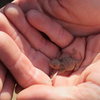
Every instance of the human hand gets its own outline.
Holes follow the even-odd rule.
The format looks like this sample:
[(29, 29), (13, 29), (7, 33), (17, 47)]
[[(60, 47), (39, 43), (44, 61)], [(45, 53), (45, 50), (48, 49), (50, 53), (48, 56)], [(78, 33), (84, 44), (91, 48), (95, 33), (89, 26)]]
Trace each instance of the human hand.
[[(97, 77), (99, 73), (100, 72), (98, 67), (99, 67), (100, 60), (99, 59), (100, 45), (99, 38), (100, 40), (100, 36), (99, 34), (97, 35), (86, 37), (81, 37), (83, 38), (76, 37), (74, 40), (70, 45), (63, 49), (57, 42), (55, 42), (58, 46), (62, 48), (62, 53), (66, 54), (67, 53), (68, 53), (73, 56), (72, 53), (73, 55), (73, 49), (77, 51), (75, 55), (74, 56), (75, 57), (82, 60), (80, 67), (76, 72), (74, 72), (69, 76), (65, 76), (57, 75), (53, 81), (53, 86), (39, 85), (35, 85), (25, 89), (26, 90), (21, 91), (18, 96), (18, 100), (20, 100), (24, 98), (36, 100), (37, 99), (50, 100), (55, 99), (59, 100), (58, 99), (64, 100), (69, 99), (73, 100), (86, 99), (100, 100), (99, 95), (100, 90), (99, 83), (99, 77)], [(55, 29), (52, 27), (53, 23), (51, 25), (50, 21), (51, 19), (46, 16), (35, 10), (32, 10), (27, 13), (27, 15), (28, 19), (31, 24), (32, 25), (40, 31), (45, 33), (47, 35), (52, 39), (50, 36), (50, 34), (56, 32), (56, 27)], [(45, 19), (46, 24), (43, 24), (44, 20)], [(63, 43), (63, 39), (59, 42)], [(35, 90), (38, 88), (39, 88), (39, 90)], [(96, 90), (98, 91), (94, 91), (94, 89)], [(81, 93), (80, 95), (80, 91), (82, 91)], [(87, 91), (89, 91), (88, 93), (87, 95)], [(96, 92), (96, 94), (93, 93)], [(53, 22), (52, 20), (51, 22)], [(39, 21), (39, 25), (38, 23)], [(53, 35), (55, 35), (54, 33)], [(95, 48), (95, 44), (96, 46)], [(45, 26), (47, 27), (44, 27)], [(49, 30), (50, 29), (52, 30)]]
[[(14, 90), (15, 86), (15, 81), (8, 70), (7, 69), (6, 67), (2, 62), (0, 58), (0, 100), (12, 100)], [(2, 12), (2, 9), (0, 9), (0, 12)], [(1, 32), (0, 32), (1, 35), (3, 33)], [(2, 44), (1, 41), (0, 44)], [(0, 48), (2, 48), (1, 46)]]
[[(96, 35), (91, 35), (87, 37), (80, 37), (82, 38), (76, 37), (74, 40), (70, 45), (63, 49), (62, 47), (62, 53), (66, 54), (67, 53), (68, 53), (73, 56), (73, 49), (77, 51), (74, 57), (79, 58), (81, 57), (82, 62), (81, 63), (80, 68), (75, 72), (71, 73), (71, 74), (72, 75), (68, 76), (57, 75), (53, 81), (51, 86), (43, 85), (33, 85), (21, 91), (18, 95), (17, 99), (19, 100), (23, 99), (42, 100), (40, 99), (47, 100), (68, 100), (66, 99), (75, 100), (99, 100), (100, 86), (99, 78), (100, 68), (99, 69), (100, 61), (100, 34)], [(41, 26), (42, 26), (42, 24), (38, 24)], [(42, 31), (44, 32), (44, 30), (39, 30)], [(52, 31), (51, 29), (51, 33), (53, 33)], [(45, 17), (40, 17), (43, 18)], [(40, 20), (39, 21), (40, 23)]]
[(51, 17), (52, 19), (59, 23), (68, 31), (72, 34), (80, 36), (92, 34), (98, 33), (100, 29), (100, 25), (99, 27), (100, 21), (100, 13), (99, 15), (100, 7), (99, 5), (100, 1), (98, 0), (79, 0), (81, 1), (77, 0), (73, 0), (75, 1), (69, 0), (15, 0), (15, 3), (19, 5), (23, 10), (25, 12), (29, 11), (30, 9), (34, 9), (39, 10), (39, 11), (44, 13)]
[[(61, 78), (59, 76), (58, 82), (55, 83), (59, 85), (52, 86), (42, 85), (33, 85), (25, 89), (18, 94), (17, 99), (18, 100), (28, 99), (37, 100), (99, 100), (100, 98), (99, 93), (100, 95), (100, 85), (99, 78), (100, 68), (99, 70), (100, 61), (97, 62), (89, 66), (88, 67), (80, 76), (80, 77), (76, 74), (73, 75), (69, 77), (66, 77), (66, 80), (65, 77)], [(76, 77), (78, 76), (79, 78)], [(80, 82), (77, 82), (78, 81)]]
[[(85, 63), (87, 61), (86, 59)], [(42, 31), (44, 32), (43, 29)], [(83, 55), (82, 57), (84, 58)], [(40, 30), (41, 32), (41, 29)], [(84, 40), (84, 39), (83, 38), (83, 40)], [(89, 52), (90, 52), (90, 51), (89, 50)], [(88, 52), (88, 54), (89, 54), (89, 53)], [(97, 53), (96, 52), (96, 54), (97, 54)], [(89, 56), (88, 55), (88, 57), (89, 57)], [(24, 94), (24, 96), (25, 96), (25, 95)]]
[[(99, 69), (100, 61), (100, 34), (96, 34), (98, 35), (91, 35), (87, 37), (76, 37), (70, 45), (65, 48), (61, 48), (62, 50), (62, 54), (69, 54), (76, 58), (80, 59), (81, 63), (80, 64), (80, 68), (78, 68), (75, 72), (71, 72), (70, 75), (66, 76), (67, 75), (61, 76), (63, 75), (58, 75), (53, 79), (52, 84), (51, 86), (43, 85), (33, 85), (21, 91), (18, 95), (17, 100), (27, 99), (38, 100), (75, 100), (99, 100), (100, 98), (99, 93), (100, 95), (100, 83), (99, 79), (100, 67)], [(28, 13), (29, 14), (28, 17), (29, 17), (28, 19), (31, 24), (42, 32), (44, 32), (49, 29), (48, 27), (52, 27), (52, 24), (48, 24), (46, 28), (41, 28), (43, 24), (44, 23), (42, 23), (37, 26), (36, 25), (34, 26), (34, 21), (41, 22), (43, 21), (44, 16), (38, 17), (29, 16), (32, 15), (32, 14)], [(48, 30), (46, 34), (49, 36), (48, 34), (52, 33), (56, 32), (56, 29), (54, 30), (51, 29), (50, 33)], [(73, 50), (77, 51), (76, 52), (75, 55), (73, 55)], [(48, 22), (47, 19), (46, 22)], [(64, 39), (60, 40), (63, 41), (63, 40)], [(36, 11), (35, 14), (36, 16)], [(60, 45), (59, 47), (61, 47)], [(33, 14), (34, 15), (34, 12)]]
[(12, 98), (15, 85), (15, 81), (10, 74), (6, 69), (4, 65), (1, 63), (0, 64), (0, 100), (11, 100), (11, 98)]
[[(1, 48), (0, 49), (0, 58), (2, 61), (7, 67), (16, 79), (18, 82), (22, 87), (26, 87), (31, 85), (33, 84), (37, 84), (41, 83), (42, 84), (46, 84), (50, 85), (51, 83), (51, 81), (49, 77), (48, 78), (49, 72), (49, 68), (48, 64), (51, 58), (52, 58), (58, 55), (59, 51), (59, 50), (56, 45), (55, 45), (42, 37), (38, 31), (37, 31), (28, 24), (23, 14), (24, 13), (20, 13), (19, 17), (20, 16), (23, 18), (19, 20), (20, 21), (16, 20), (16, 24), (18, 24), (22, 26), (20, 27), (19, 25), (18, 29), (18, 30), (9, 22), (5, 16), (1, 13), (0, 14), (0, 30), (4, 32), (1, 32), (0, 41)], [(11, 9), (10, 8), (10, 6), (8, 4), (8, 8), (5, 8), (5, 12), (7, 14), (6, 12), (10, 12), (9, 11), (9, 9), (12, 10), (11, 12), (15, 13), (15, 15), (17, 18), (16, 13), (17, 14), (22, 10), (18, 9), (15, 9), (14, 10), (14, 5), (12, 5)], [(20, 30), (21, 30), (21, 33), (18, 32), (20, 31), (17, 31)], [(26, 37), (28, 39), (25, 39)], [(16, 8), (16, 5), (15, 7)], [(25, 35), (25, 38), (24, 37)]]

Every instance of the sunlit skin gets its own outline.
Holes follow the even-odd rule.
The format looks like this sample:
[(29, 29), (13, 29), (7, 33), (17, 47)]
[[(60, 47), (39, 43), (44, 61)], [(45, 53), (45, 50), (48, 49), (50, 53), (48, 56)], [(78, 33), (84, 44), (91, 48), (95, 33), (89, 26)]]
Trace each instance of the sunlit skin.
[[(49, 15), (45, 15), (45, 14), (39, 11), (35, 10), (29, 10), (28, 6), (26, 6), (28, 1), (29, 2), (31, 6), (32, 4), (32, 0), (29, 1), (25, 0), (22, 5), (21, 2), (23, 1), (18, 0), (14, 2), (20, 1), (18, 3), (20, 4), (25, 13), (22, 12), (21, 9), (14, 5), (9, 5), (5, 8), (4, 12), (7, 17), (13, 24), (13, 26), (9, 23), (4, 15), (1, 15), (1, 18), (5, 19), (5, 21), (0, 20), (0, 31), (5, 31), (1, 35), (5, 37), (5, 41), (8, 40), (14, 45), (12, 47), (10, 44), (10, 49), (9, 46), (2, 42), (2, 47), (0, 56), (3, 63), (5, 63), (8, 68), (13, 74), (19, 83), (22, 87), (28, 87), (21, 91), (20, 91), (17, 97), (18, 100), (26, 99), (39, 100), (41, 99), (46, 100), (53, 100), (57, 99), (64, 100), (83, 100), (87, 99), (92, 100), (99, 100), (100, 98), (99, 96), (100, 92), (100, 83), (99, 79), (100, 67), (99, 69), (100, 62), (99, 57), (100, 59), (99, 51), (100, 53), (100, 37), (99, 33), (97, 34), (95, 34), (96, 32), (97, 31), (94, 27), (88, 29), (88, 34), (91, 34), (92, 31), (95, 35), (89, 35), (88, 37), (83, 37), (85, 36), (87, 32), (87, 28), (84, 33), (82, 33), (76, 34), (79, 27), (75, 29), (77, 30), (76, 31), (72, 28), (70, 29), (76, 32), (68, 32), (64, 27), (63, 29), (61, 20), (56, 19), (56, 17), (52, 19)], [(54, 80), (50, 83), (50, 79), (48, 76), (48, 72), (50, 72), (49, 67), (44, 65), (48, 63), (51, 58), (55, 58), (59, 53), (59, 48), (61, 49), (63, 54), (68, 54), (72, 55), (73, 54), (73, 49), (77, 51), (75, 55), (73, 55), (76, 59), (82, 59), (82, 62), (79, 69), (75, 72), (74, 72), (69, 76), (63, 76), (57, 75)], [(37, 31), (35, 29), (45, 33), (51, 40), (52, 42), (48, 42), (50, 43), (46, 49), (48, 48), (52, 48), (53, 54), (52, 54), (51, 49), (49, 52), (51, 53), (50, 56), (45, 50), (41, 50), (41, 45), (38, 47), (37, 43), (41, 43), (39, 41), (45, 39), (43, 38), (38, 38), (41, 36), (37, 36), (35, 40), (30, 33), (34, 33), (34, 36)], [(17, 65), (12, 68), (11, 66), (5, 57), (5, 53), (7, 58), (8, 57), (11, 62), (13, 61), (17, 62), (16, 58), (16, 56), (21, 53), (22, 54), (21, 58), (18, 61)], [(41, 70), (40, 71), (36, 70), (41, 76), (45, 80), (42, 80), (37, 76), (34, 77), (35, 74), (31, 74), (37, 67)], [(81, 23), (87, 25), (88, 22), (90, 26), (93, 24), (95, 25), (97, 23), (99, 28), (99, 21), (97, 21), (97, 22), (92, 19), (90, 22), (84, 21)], [(41, 57), (42, 60), (45, 56), (45, 59), (47, 60), (43, 60), (45, 64), (43, 62), (41, 63), (36, 60), (35, 64), (34, 60), (34, 58), (38, 57)], [(31, 80), (33, 79), (33, 81), (29, 81), (30, 82), (26, 84), (28, 85), (23, 84), (31, 75)], [(75, 37), (71, 34), (78, 35), (80, 34), (84, 36), (80, 37)], [(79, 3), (86, 4), (84, 3), (86, 2), (81, 0)], [(82, 15), (82, 14), (78, 14), (81, 15), (80, 20), (81, 18), (85, 20), (87, 19), (81, 17), (83, 16)], [(32, 7), (34, 8), (35, 3), (34, 2), (38, 0), (33, 0), (34, 5)], [(93, 0), (90, 2), (87, 0), (89, 3), (93, 5), (94, 3), (92, 4)], [(28, 23), (24, 17), (24, 13), (26, 17), (28, 21)], [(20, 71), (19, 75), (24, 77), (18, 77), (18, 73)], [(28, 62), (26, 63), (24, 62), (22, 63), (23, 60)], [(25, 66), (29, 66), (30, 70), (26, 67)], [(29, 22), (32, 26), (28, 26)], [(28, 49), (30, 46), (30, 44), (32, 49)], [(37, 55), (37, 51), (41, 52)], [(45, 3), (49, 0), (45, 0), (44, 3)], [(25, 74), (28, 76), (23, 76), (23, 74)], [(28, 34), (30, 34), (31, 35), (29, 38)], [(89, 8), (89, 5), (85, 6)], [(33, 42), (37, 40), (39, 40), (37, 42)], [(34, 70), (32, 72), (32, 66)], [(37, 85), (31, 85), (35, 83)], [(33, 53), (30, 53), (34, 51), (34, 56)], [(97, 5), (99, 1), (97, 0)], [(39, 3), (39, 5), (42, 4), (43, 3)], [(89, 19), (90, 21), (91, 17), (91, 15)], [(19, 29), (20, 33), (17, 31)], [(56, 45), (52, 43), (53, 41)], [(37, 65), (38, 66), (33, 66), (36, 64)], [(43, 0), (39, 0), (40, 2)], [(44, 48), (46, 47), (44, 44)], [(13, 55), (16, 53), (14, 57)], [(66, 1), (63, 0), (65, 3)], [(59, 17), (61, 16), (56, 15)], [(53, 0), (50, 1), (53, 2)], [(97, 18), (94, 19), (97, 20)], [(68, 21), (70, 21), (69, 18)], [(17, 30), (15, 28), (16, 26)], [(43, 23), (46, 22), (45, 24)], [(93, 31), (96, 30), (95, 32)], [(24, 63), (24, 67), (23, 66)]]

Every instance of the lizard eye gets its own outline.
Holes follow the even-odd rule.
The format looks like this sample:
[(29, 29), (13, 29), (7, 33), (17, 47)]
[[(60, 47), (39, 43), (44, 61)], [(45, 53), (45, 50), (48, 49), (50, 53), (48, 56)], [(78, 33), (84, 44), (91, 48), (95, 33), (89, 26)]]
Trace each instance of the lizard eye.
[(55, 59), (51, 60), (51, 62), (49, 64), (51, 68), (55, 69), (59, 69), (61, 64), (59, 60), (58, 59)]

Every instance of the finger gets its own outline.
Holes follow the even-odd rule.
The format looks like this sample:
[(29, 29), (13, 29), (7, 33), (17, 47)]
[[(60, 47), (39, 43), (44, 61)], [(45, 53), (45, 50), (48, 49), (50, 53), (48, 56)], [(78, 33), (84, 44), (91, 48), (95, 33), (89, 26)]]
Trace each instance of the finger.
[(45, 54), (46, 55), (50, 57), (55, 57), (57, 54), (59, 50), (58, 49), (54, 44), (43, 38), (43, 36), (34, 28), (30, 26), (32, 25), (29, 25), (25, 18), (25, 17), (22, 11), (18, 6), (13, 4), (9, 4), (4, 10), (4, 11), (6, 15), (13, 24), (18, 28), (21, 33), (23, 33), (23, 34), (28, 40), (35, 49), (39, 50)]
[(88, 81), (98, 85), (100, 85), (100, 80), (99, 82), (100, 78), (99, 80), (100, 73), (99, 75), (100, 69), (99, 67), (100, 63), (100, 59), (94, 63), (90, 65), (86, 68), (85, 69), (82, 73), (82, 69), (80, 73), (76, 72), (72, 74), (73, 75), (66, 77), (68, 76), (63, 76), (57, 75), (55, 79), (53, 81), (53, 86), (57, 87), (62, 86), (74, 86), (78, 85), (78, 84), (86, 81), (87, 83)]
[(39, 12), (35, 10), (30, 10), (27, 14), (27, 18), (30, 24), (34, 27), (42, 32), (43, 32), (55, 43), (59, 46), (62, 47), (62, 48), (66, 46), (73, 40), (73, 36), (59, 24), (55, 22), (55, 21), (44, 14)]
[(2, 90), (4, 83), (6, 75), (6, 71), (7, 71), (5, 67), (2, 63), (1, 61), (0, 63), (0, 92)]
[(94, 59), (92, 63), (94, 63), (99, 60), (100, 60), (100, 53), (98, 53)]
[(34, 52), (35, 51), (31, 46), (27, 40), (26, 41), (25, 37), (22, 36), (21, 33), (18, 32), (15, 28), (7, 19), (1, 12), (0, 14), (0, 19), (1, 17), (0, 24), (0, 30), (4, 31), (4, 32), (9, 34), (9, 35), (16, 43), (20, 49), (21, 51), (22, 52), (27, 56), (34, 66), (40, 69), (47, 74), (49, 73), (48, 63), (49, 61), (48, 57), (45, 56), (45, 55), (38, 51)]
[(11, 100), (11, 97), (12, 99), (14, 89), (15, 83), (13, 79), (10, 75), (7, 75), (3, 88), (0, 94), (0, 100)]
[[(73, 61), (75, 58), (78, 62), (77, 61), (76, 65), (71, 64), (70, 60), (67, 61), (69, 61), (68, 65), (67, 63), (62, 63), (64, 64), (64, 68), (65, 72), (64, 73), (63, 72), (64, 76), (57, 75), (57, 76), (53, 81), (53, 86), (67, 86), (65, 85), (70, 86), (72, 86), (77, 84), (81, 81), (79, 81), (80, 78), (79, 77), (82, 71), (79, 71), (82, 69), (81, 65), (84, 59), (85, 55), (85, 49), (86, 43), (84, 38), (77, 38), (73, 41), (74, 42), (69, 45), (69, 46), (62, 50), (62, 55), (61, 56), (67, 57), (68, 55), (74, 58)], [(72, 68), (67, 68), (69, 67), (73, 67), (74, 66), (73, 70)], [(66, 70), (68, 69), (72, 69), (70, 71)], [(67, 59), (69, 59), (68, 57)], [(60, 73), (60, 70), (59, 71)]]
[(50, 78), (43, 72), (35, 67), (36, 66), (33, 66), (29, 59), (22, 53), (15, 43), (6, 33), (2, 32), (0, 32), (0, 58), (1, 60), (7, 67), (16, 79), (21, 86), (24, 87), (31, 86), (29, 85), (36, 84), (40, 84), (38, 83), (45, 84), (51, 84)]
[(89, 64), (93, 63), (93, 61), (100, 52), (100, 34), (96, 34), (98, 35), (89, 36), (87, 39), (87, 45), (86, 49), (87, 47), (86, 52), (86, 56), (84, 61), (82, 65), (85, 69)]
[(74, 43), (72, 43), (67, 47), (64, 49), (63, 48), (63, 53), (68, 53), (74, 57), (78, 59), (84, 59), (85, 52), (85, 48), (86, 44), (85, 38), (77, 38), (72, 42)]
[(10, 23), (9, 22), (6, 17), (5, 17), (3, 13), (0, 12), (0, 20), (1, 18), (0, 23), (0, 31), (3, 31), (7, 33), (8, 33), (14, 40), (17, 35), (17, 30), (13, 27), (12, 29), (12, 24)]
[(100, 69), (99, 64), (100, 66), (100, 60), (98, 60), (98, 61), (94, 63), (89, 65), (89, 67), (88, 65), (86, 69), (85, 67), (85, 69), (82, 73), (80, 79), (81, 82), (85, 82), (84, 81), (93, 83), (100, 86)]
[[(21, 7), (21, 9), (25, 12), (26, 12), (31, 9), (33, 8), (34, 9), (38, 9), (37, 1), (36, 0), (32, 0), (29, 2), (28, 0), (22, 1), (18, 0), (14, 0), (13, 3)], [(28, 6), (29, 5), (31, 6)], [(39, 9), (40, 9), (40, 8), (39, 7)]]
[[(66, 100), (64, 96), (64, 92), (65, 91), (61, 91), (63, 90), (61, 88), (60, 92), (58, 88), (58, 91), (55, 90), (57, 89), (51, 86), (39, 85), (33, 85), (35, 86), (31, 86), (25, 89), (18, 94), (17, 99), (18, 100), (25, 100), (23, 99), (32, 100)], [(63, 92), (63, 94), (62, 96), (62, 93)]]
[(57, 88), (51, 87), (40, 85), (35, 85), (28, 88), (27, 88), (19, 93), (17, 97), (17, 100), (21, 100), (25, 99), (30, 100), (99, 100), (100, 98), (99, 93), (100, 95), (100, 87), (94, 84), (87, 82), (89, 83), (84, 83), (80, 85), (76, 86), (66, 87), (68, 86), (64, 87), (55, 87)]
[[(0, 13), (0, 20), (1, 18), (0, 23), (0, 30), (8, 34), (16, 43), (22, 52), (26, 54), (27, 55), (28, 55), (27, 52), (30, 47), (29, 48), (28, 42), (22, 37), (24, 36), (20, 35), (22, 34), (17, 31), (19, 30), (15, 30), (17, 29), (9, 22), (4, 14)], [(25, 46), (23, 44), (24, 42)], [(28, 49), (27, 50), (27, 48), (28, 48)]]

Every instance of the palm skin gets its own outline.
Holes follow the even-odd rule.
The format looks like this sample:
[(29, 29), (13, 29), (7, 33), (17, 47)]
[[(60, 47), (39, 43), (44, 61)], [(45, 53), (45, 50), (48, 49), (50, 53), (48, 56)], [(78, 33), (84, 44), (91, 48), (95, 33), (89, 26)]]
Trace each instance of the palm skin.
[[(100, 36), (99, 34), (97, 35), (91, 36), (80, 38), (79, 37), (75, 38), (73, 42), (68, 46), (66, 48), (62, 49), (62, 51), (65, 55), (65, 53), (73, 54), (73, 49), (75, 49), (77, 51), (75, 55), (74, 56), (79, 59), (80, 57), (82, 60), (82, 62), (80, 67), (77, 71), (73, 73), (69, 76), (63, 76), (57, 75), (55, 79), (53, 81), (53, 86), (49, 87), (48, 86), (40, 85), (32, 86), (26, 89), (19, 93), (18, 98), (20, 100), (25, 97), (25, 98), (30, 99), (37, 100), (41, 99), (46, 100), (81, 100), (99, 100), (100, 98), (99, 99), (100, 88), (98, 84), (99, 83), (98, 79), (99, 67), (99, 53), (100, 49), (99, 44), (100, 46), (99, 38), (100, 40)], [(94, 88), (96, 90), (97, 88), (96, 95), (94, 92)], [(32, 94), (28, 94), (28, 91), (31, 91)], [(36, 92), (36, 88), (38, 88), (41, 90), (37, 90)], [(33, 25), (32, 21), (30, 21), (32, 25)], [(96, 60), (93, 62), (94, 58)], [(42, 24), (38, 24), (41, 25), (42, 28)], [(43, 31), (43, 32), (45, 31), (41, 30), (39, 31)], [(97, 45), (94, 44), (98, 43), (97, 44)], [(33, 19), (34, 21), (34, 16)], [(35, 27), (36, 23), (34, 26)], [(52, 31), (51, 33), (53, 33)], [(81, 57), (80, 55), (81, 53)], [(97, 59), (96, 57), (97, 55)], [(62, 93), (63, 91), (63, 95)], [(35, 20), (36, 22), (36, 19)], [(40, 20), (39, 21), (40, 23)]]
[[(17, 24), (19, 24), (20, 26), (20, 21), (22, 22), (21, 25), (22, 27), (20, 28), (22, 31), (21, 33), (18, 32), (14, 26), (10, 23), (9, 22), (5, 16), (1, 13), (0, 14), (1, 19), (0, 26), (0, 30), (5, 32), (1, 32), (1, 41), (0, 43), (1, 47), (0, 52), (1, 52), (0, 56), (2, 61), (12, 73), (18, 82), (22, 87), (26, 87), (32, 85), (30, 84), (40, 83), (42, 82), (47, 84), (51, 84), (50, 79), (46, 74), (50, 75), (49, 74), (49, 66), (48, 64), (51, 58), (55, 57), (59, 52), (59, 50), (57, 46), (52, 43), (51, 43), (47, 40), (43, 39), (43, 38), (39, 33), (38, 31), (37, 31), (29, 25), (26, 21), (26, 20), (23, 15), (24, 14), (20, 14), (22, 18), (24, 18), (24, 20), (19, 20), (18, 22), (16, 19)], [(24, 31), (25, 34), (23, 35), (27, 35), (27, 39), (26, 39), (22, 36), (23, 32)], [(16, 16), (17, 13), (18, 14), (16, 9), (10, 9), (13, 10), (10, 12), (14, 12), (12, 11), (14, 10)], [(39, 41), (34, 44), (34, 41), (36, 41), (38, 40)], [(33, 72), (35, 74), (36, 76), (33, 76)], [(32, 37), (30, 38), (29, 36), (31, 35)], [(28, 26), (28, 30), (27, 31), (27, 26)], [(36, 77), (40, 77), (40, 79), (38, 78)], [(23, 73), (23, 75), (20, 74)], [(23, 26), (26, 25), (25, 27)], [(4, 33), (6, 32), (7, 34)], [(29, 43), (31, 42), (32, 44)], [(29, 66), (31, 67), (26, 67)], [(39, 81), (42, 80), (44, 81)], [(24, 30), (25, 28), (26, 30)], [(48, 51), (48, 55), (47, 53)], [(5, 10), (6, 12), (6, 9)], [(33, 39), (34, 37), (34, 40)]]
[[(68, 42), (67, 43), (62, 41), (61, 39), (60, 43), (55, 39), (53, 38), (57, 36), (56, 35), (53, 37), (50, 35), (48, 34), (53, 33), (57, 31), (53, 29), (52, 28), (52, 24), (56, 21), (56, 27), (59, 31), (59, 27), (57, 26), (62, 25), (66, 28), (67, 27), (63, 24), (62, 23), (62, 21), (57, 18), (57, 17), (53, 15), (55, 20), (53, 23), (53, 20), (50, 27), (49, 23), (45, 25), (49, 27), (51, 28), (44, 27), (46, 28), (42, 28), (45, 26), (41, 20), (45, 17), (46, 19), (46, 21), (50, 22), (46, 15), (41, 13), (37, 11), (32, 10), (27, 13), (27, 18), (30, 24), (40, 31), (45, 33), (45, 34), (49, 36), (50, 39), (54, 42), (61, 48), (62, 48), (62, 52), (72, 54), (73, 52), (73, 48), (77, 50), (75, 57), (80, 58), (79, 54), (81, 54), (82, 60), (83, 60), (81, 66), (78, 70), (67, 77), (61, 76), (59, 75), (53, 80), (52, 85), (34, 85), (27, 88), (22, 91), (18, 94), (18, 100), (24, 99), (24, 98), (36, 100), (36, 99), (39, 100), (41, 99), (46, 100), (53, 100), (57, 99), (66, 100), (88, 100), (99, 100), (100, 89), (99, 85), (100, 85), (99, 79), (98, 78), (100, 70), (99, 66), (100, 60), (99, 62), (100, 41), (99, 43), (100, 35), (97, 35), (85, 37), (82, 38), (80, 43), (79, 44), (80, 38), (78, 37), (76, 37), (72, 43), (70, 42), (73, 40), (73, 36), (68, 34), (70, 33), (64, 30), (64, 34), (66, 33), (70, 37)], [(77, 35), (79, 35), (80, 34), (80, 29), (78, 32), (77, 29), (80, 27), (82, 26), (80, 24), (88, 26), (89, 24), (90, 26), (93, 24), (95, 26), (96, 22), (95, 24), (93, 20), (92, 19), (93, 23), (90, 25), (91, 24), (89, 22), (84, 24), (82, 22), (84, 18), (83, 18), (81, 22), (82, 23), (77, 23), (79, 24), (78, 28), (76, 27), (77, 25), (73, 28), (71, 24), (71, 26), (68, 24), (70, 30), (69, 30), (72, 34)], [(89, 34), (92, 32), (94, 33), (98, 31), (97, 28), (98, 28), (96, 25), (96, 27), (89, 28), (89, 30), (82, 28), (86, 31), (82, 32), (83, 30), (81, 32), (82, 34), (81, 35), (86, 35), (88, 32)], [(12, 19), (8, 16), (12, 14), (5, 11), (6, 14), (8, 18), (12, 21), (15, 26), (19, 29), (19, 28), (16, 23), (14, 23), (13, 19)], [(75, 20), (73, 21), (70, 22), (76, 23), (77, 21)], [(34, 15), (36, 16), (37, 14), (37, 20), (34, 16)], [(44, 16), (40, 18), (38, 15)], [(28, 9), (24, 9), (25, 13), (27, 10)], [(67, 45), (70, 43), (71, 43), (68, 47)], [(40, 0), (40, 4), (41, 2), (43, 0)], [(47, 29), (51, 29), (51, 31)], [(47, 0), (45, 0), (46, 3)], [(52, 2), (54, 0), (50, 1)], [(70, 19), (66, 20), (69, 21), (69, 20)], [(76, 29), (76, 30), (77, 31), (73, 30)], [(70, 31), (71, 30), (72, 30), (72, 32)], [(97, 44), (99, 45), (94, 45)], [(76, 46), (79, 45), (78, 47)], [(26, 2), (28, 2), (27, 0)], [(57, 19), (55, 19), (56, 17)], [(95, 42), (96, 40), (96, 44)], [(87, 42), (87, 46), (86, 44)], [(94, 63), (93, 61), (94, 59)], [(39, 91), (38, 89), (39, 87)], [(94, 90), (95, 88), (95, 92)], [(80, 92), (81, 90), (81, 94)], [(63, 95), (62, 93), (63, 91)], [(20, 4), (20, 1), (19, 2)], [(66, 24), (66, 21), (65, 22)], [(92, 29), (94, 30), (91, 30)], [(79, 34), (76, 34), (77, 33)]]
[[(23, 10), (25, 12), (26, 12), (31, 9), (36, 9), (47, 14), (48, 15), (59, 23), (72, 34), (80, 36), (85, 35), (93, 34), (98, 33), (100, 29), (99, 24), (100, 26), (100, 13), (99, 15), (100, 7), (99, 5), (100, 1), (98, 0), (79, 0), (81, 1), (75, 0), (74, 1), (68, 0), (49, 0), (51, 1), (47, 0), (29, 0), (31, 1), (25, 0), (15, 0), (15, 3), (19, 5)], [(28, 6), (29, 5), (31, 6)]]

